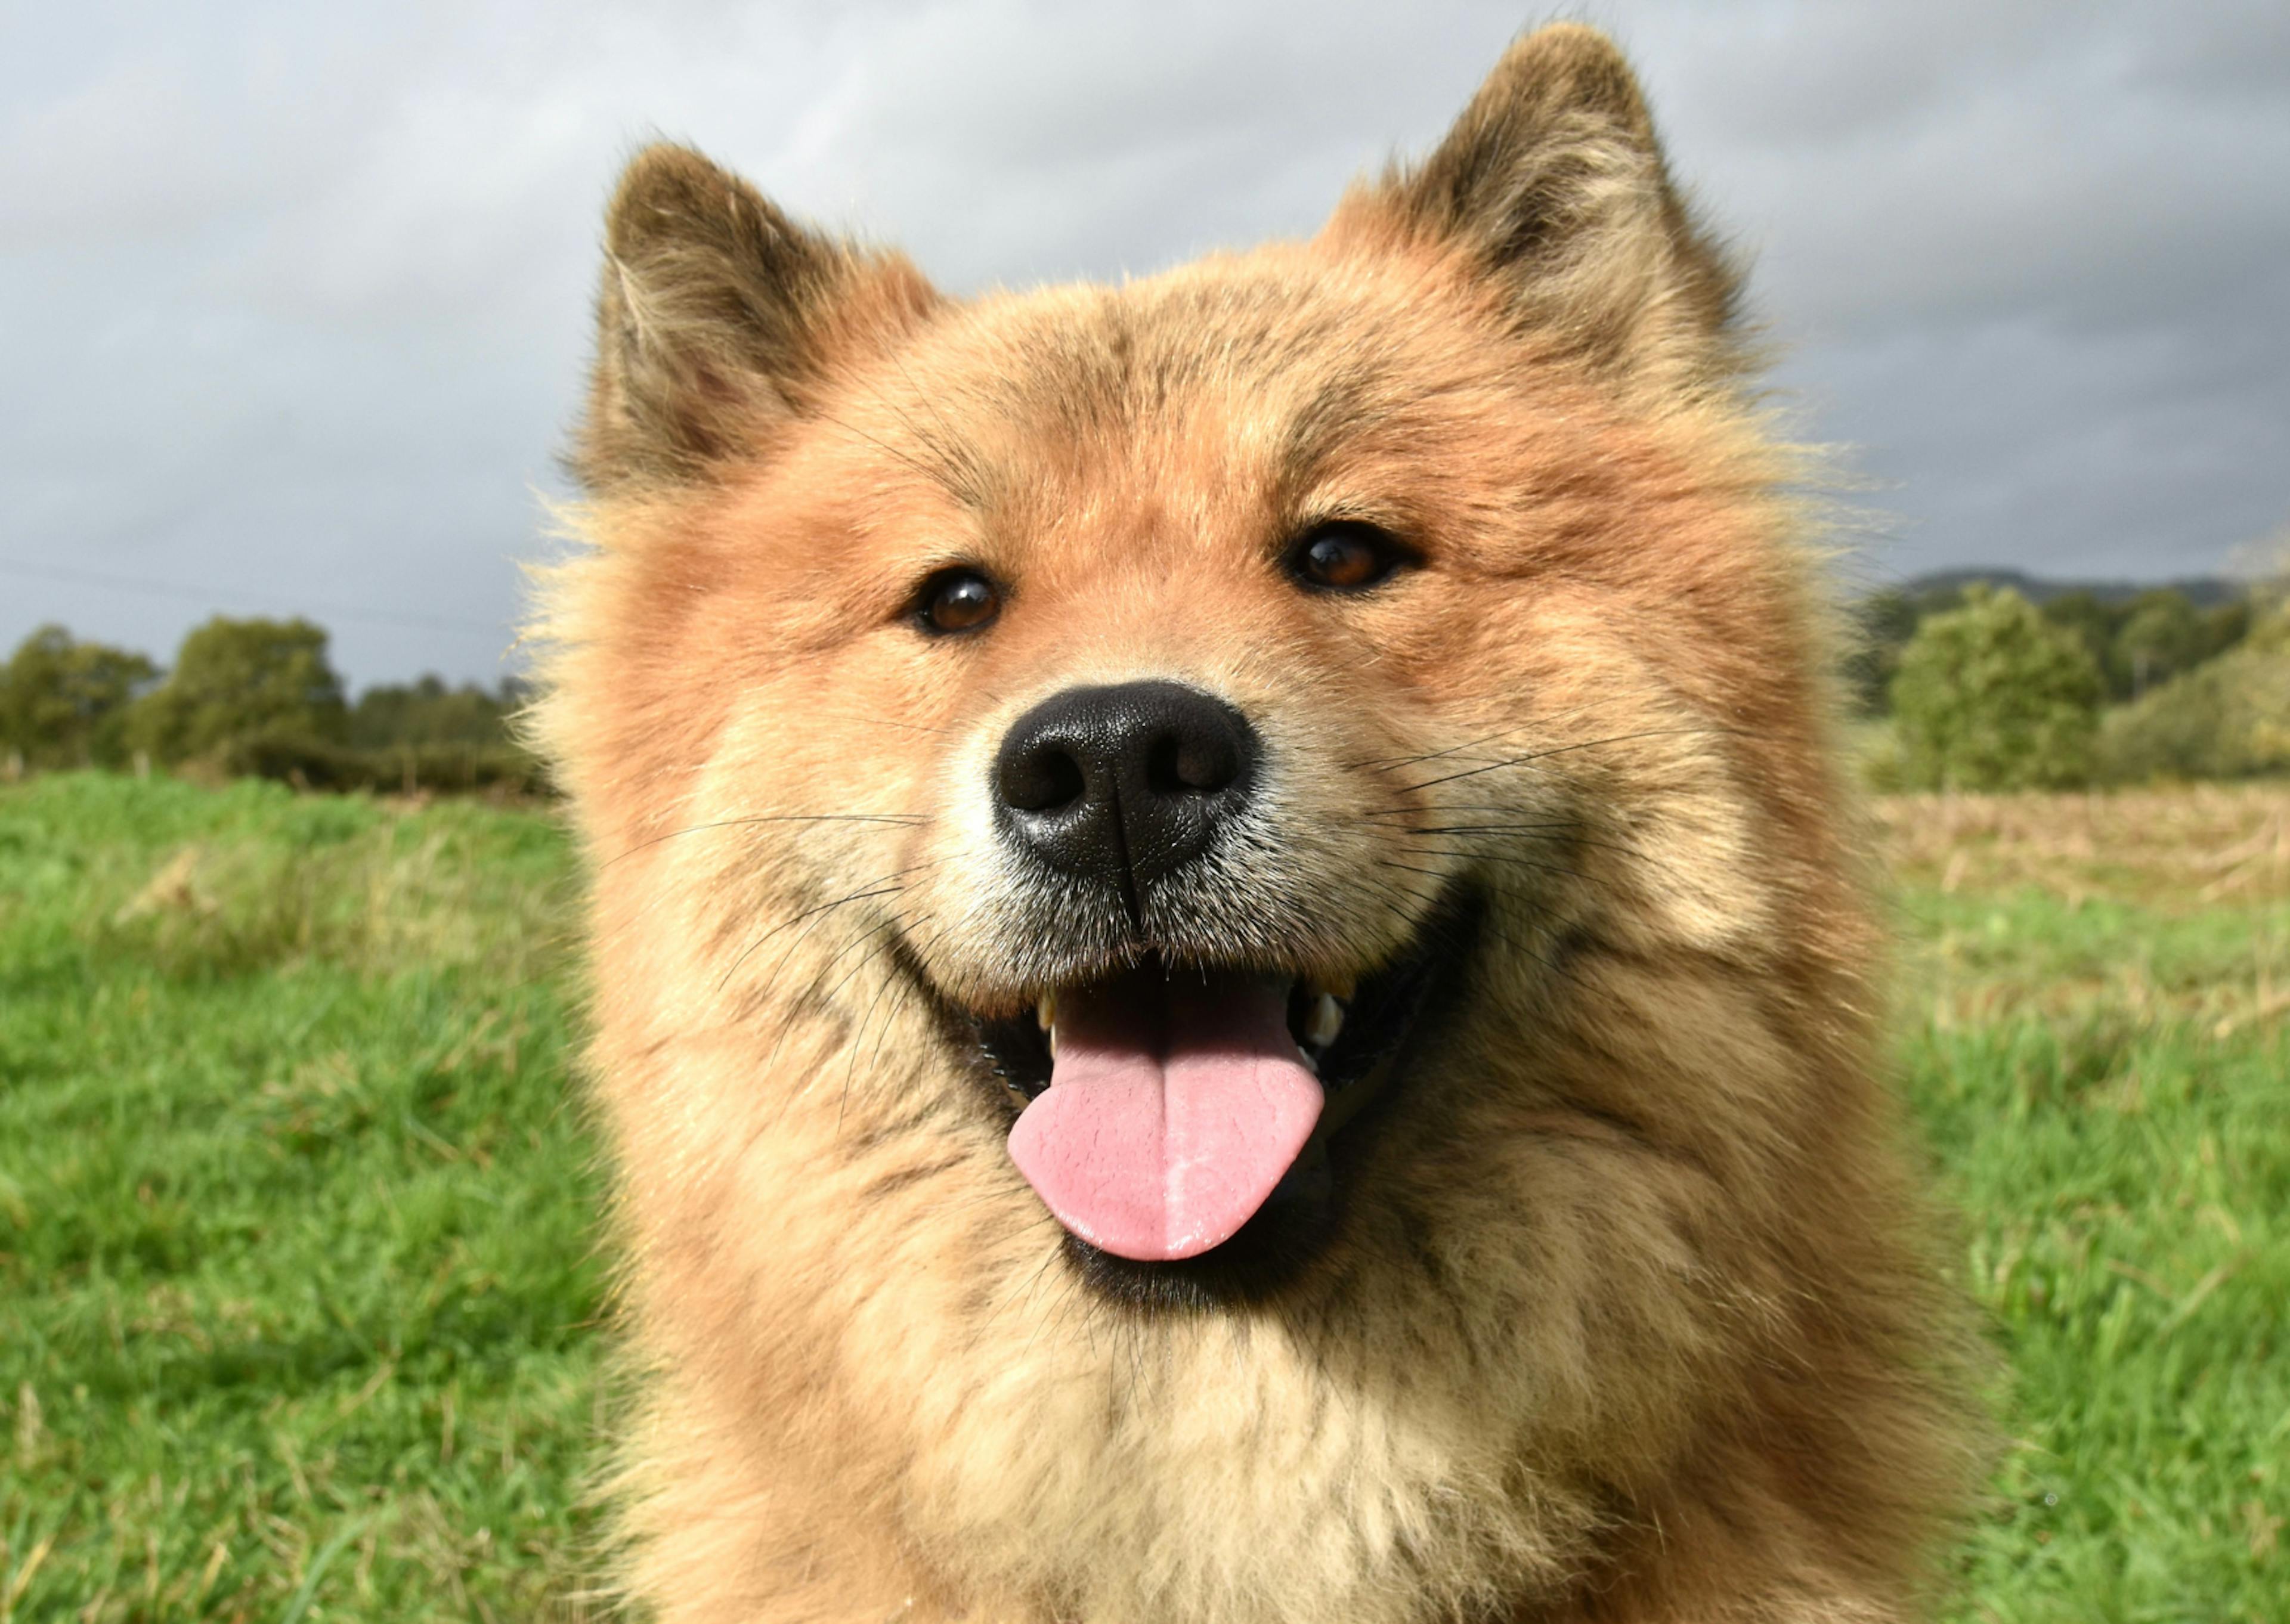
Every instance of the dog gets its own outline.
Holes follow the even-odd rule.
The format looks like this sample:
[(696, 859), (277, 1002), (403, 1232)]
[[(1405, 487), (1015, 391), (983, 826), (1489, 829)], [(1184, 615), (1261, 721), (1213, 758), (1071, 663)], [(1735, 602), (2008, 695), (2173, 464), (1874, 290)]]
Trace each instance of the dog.
[(1979, 1461), (1962, 1327), (1881, 1065), (1880, 950), (1838, 768), (1806, 462), (1767, 431), (1734, 264), (1682, 201), (1628, 64), (1602, 34), (1565, 24), (1519, 37), (1430, 156), (1354, 186), (1318, 234), (1125, 283), (949, 299), (904, 259), (804, 226), (696, 152), (663, 144), (635, 156), (609, 205), (594, 372), (575, 450), (581, 550), (547, 578), (537, 734), (565, 787), (593, 875), (593, 1073), (614, 1167), (637, 1413), (622, 1439), (628, 1588), (663, 1620), (1021, 1620), (1030, 1624), (1428, 1624), (1428, 1620), (1894, 1620), (1915, 1615)]

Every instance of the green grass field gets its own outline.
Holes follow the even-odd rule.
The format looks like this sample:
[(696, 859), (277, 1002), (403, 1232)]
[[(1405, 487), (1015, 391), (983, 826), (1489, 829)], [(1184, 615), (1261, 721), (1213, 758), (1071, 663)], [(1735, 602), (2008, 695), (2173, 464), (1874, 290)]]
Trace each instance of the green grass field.
[[(0, 792), (0, 1620), (516, 1619), (582, 1615), (601, 1524), (589, 1485), (604, 1420), (597, 1180), (569, 1076), (574, 1001), (568, 851), (548, 814), (447, 804), (417, 809), (238, 787), (60, 775)], [(1899, 1065), (1962, 1228), (1963, 1279), (1986, 1308), (2010, 1373), (1994, 1500), (1956, 1556), (1960, 1620), (2290, 1620), (2290, 794), (2250, 789), (2136, 797), (1890, 804), (1902, 952)]]

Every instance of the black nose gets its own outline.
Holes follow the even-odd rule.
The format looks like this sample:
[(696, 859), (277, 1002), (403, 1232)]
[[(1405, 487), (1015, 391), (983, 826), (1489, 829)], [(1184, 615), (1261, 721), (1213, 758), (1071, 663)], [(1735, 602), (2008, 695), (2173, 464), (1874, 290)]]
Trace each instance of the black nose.
[(1211, 695), (1170, 682), (1142, 682), (1065, 691), (1036, 707), (1013, 724), (997, 755), (993, 780), (1007, 828), (1021, 844), (1058, 869), (1117, 885), (1134, 904), (1138, 891), (1201, 855), (1220, 825), (1246, 804), (1259, 751), (1254, 732), (1238, 710)]

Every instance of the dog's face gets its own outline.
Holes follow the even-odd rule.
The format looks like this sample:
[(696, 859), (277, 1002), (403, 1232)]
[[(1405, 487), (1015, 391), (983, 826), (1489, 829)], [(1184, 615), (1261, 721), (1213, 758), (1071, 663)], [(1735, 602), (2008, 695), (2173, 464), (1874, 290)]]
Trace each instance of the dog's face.
[[(688, 820), (750, 830), (716, 846), (751, 855), (717, 896), (757, 940), (731, 988), (802, 974), (872, 996), (887, 978), (939, 1016), (939, 1087), (999, 1113), (1026, 1103), (1011, 1149), (1101, 1284), (1166, 1303), (1272, 1289), (1333, 1235), (1353, 1182), (1404, 1184), (1425, 1156), (1398, 1150), (1381, 1174), (1369, 1140), (1458, 1130), (1465, 1100), (1568, 956), (1578, 927), (1670, 929), (1716, 940), (1759, 923), (1721, 734), (1739, 724), (1699, 700), (1710, 602), (1737, 596), (1765, 542), (1669, 449), (1578, 388), (1518, 374), (1497, 315), (1433, 278), (1287, 250), (1106, 293), (1033, 295), (943, 316), (825, 400), (770, 464), (718, 497), (711, 525), (741, 543), (709, 564), (714, 609), (749, 647), (720, 682), (721, 740), (693, 786)], [(783, 972), (791, 899), (807, 945)], [(1753, 622), (1729, 629), (1744, 655), (1772, 637)]]
[(1125, 285), (944, 301), (904, 265), (816, 238), (690, 153), (640, 157), (615, 203), (597, 388), (581, 455), (601, 550), (560, 584), (556, 687), (544, 716), (599, 856), (601, 1057), (640, 1254), (636, 1295), (669, 1361), (713, 1373), (681, 1425), (729, 1430), (749, 1411), (782, 1451), (837, 1455), (836, 1500), (871, 1507), (946, 1573), (1108, 1614), (1407, 1617), (1557, 1580), (1621, 1485), (1663, 1460), (1747, 1285), (1709, 1258), (1722, 1188), (1790, 1106), (1790, 1065), (1748, 1009), (1760, 979), (1797, 977), (1838, 867), (1822, 833), (1818, 727), (1774, 461), (1731, 397), (1730, 282), (1677, 207), (1629, 80), (1594, 36), (1561, 30), (1516, 51), (1430, 164), (1349, 197), (1321, 236)]

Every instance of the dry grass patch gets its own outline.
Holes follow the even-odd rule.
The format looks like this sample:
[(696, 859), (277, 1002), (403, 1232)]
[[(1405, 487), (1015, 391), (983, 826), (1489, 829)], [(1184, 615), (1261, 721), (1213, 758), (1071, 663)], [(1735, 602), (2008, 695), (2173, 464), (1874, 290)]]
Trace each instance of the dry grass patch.
[(2290, 786), (2202, 786), (2119, 793), (1904, 796), (1876, 805), (1901, 916), (1903, 1012), (1945, 1029), (1994, 1021), (2022, 1011), (2083, 1027), (2184, 1020), (2218, 1041), (2281, 1021), (2290, 1010)]
[(2128, 902), (2178, 912), (2223, 904), (2290, 900), (2290, 785), (2267, 784), (2057, 794), (1921, 794), (1884, 797), (1875, 804), (1886, 856), (1894, 874), (1906, 885), (1934, 885), (1945, 893), (2004, 892), (2031, 885), (2073, 903), (2088, 898)]

